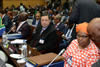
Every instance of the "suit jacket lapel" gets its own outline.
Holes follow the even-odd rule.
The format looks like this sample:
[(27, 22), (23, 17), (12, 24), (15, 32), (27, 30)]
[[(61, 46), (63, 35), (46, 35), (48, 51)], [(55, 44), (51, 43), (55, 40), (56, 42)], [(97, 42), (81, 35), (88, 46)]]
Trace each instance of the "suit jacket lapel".
[[(47, 30), (44, 30), (40, 36), (42, 37), (46, 36), (49, 31), (49, 28), (45, 29)], [(42, 30), (42, 29), (41, 28), (41, 30)], [(40, 30), (40, 32), (41, 32), (41, 31)]]
[(41, 35), (42, 38), (46, 38), (48, 34), (54, 30), (54, 27), (53, 29), (52, 24), (51, 24), (47, 27), (46, 31), (45, 29)]

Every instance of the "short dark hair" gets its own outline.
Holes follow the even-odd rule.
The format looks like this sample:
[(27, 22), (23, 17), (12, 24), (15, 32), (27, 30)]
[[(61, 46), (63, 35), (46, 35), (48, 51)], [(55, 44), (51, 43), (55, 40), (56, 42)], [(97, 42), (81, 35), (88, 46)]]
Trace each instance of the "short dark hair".
[(49, 19), (51, 19), (51, 18), (48, 13), (44, 13), (40, 16), (42, 17), (43, 16), (48, 16)]
[(23, 13), (19, 14), (18, 19), (18, 21), (23, 21), (27, 20), (28, 16), (29, 15), (25, 12), (21, 12)]
[(23, 5), (23, 3), (20, 3), (20, 5)]

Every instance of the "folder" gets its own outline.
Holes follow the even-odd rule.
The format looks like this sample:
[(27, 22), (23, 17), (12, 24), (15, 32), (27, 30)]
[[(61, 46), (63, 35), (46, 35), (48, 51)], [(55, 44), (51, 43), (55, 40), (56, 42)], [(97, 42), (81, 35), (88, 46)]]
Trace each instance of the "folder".
[[(46, 53), (48, 54), (43, 54), (36, 56), (30, 57), (28, 58), (28, 62), (30, 62), (36, 65), (41, 66), (48, 64), (58, 55), (55, 53)], [(65, 58), (64, 57), (60, 56), (53, 62), (61, 61)]]

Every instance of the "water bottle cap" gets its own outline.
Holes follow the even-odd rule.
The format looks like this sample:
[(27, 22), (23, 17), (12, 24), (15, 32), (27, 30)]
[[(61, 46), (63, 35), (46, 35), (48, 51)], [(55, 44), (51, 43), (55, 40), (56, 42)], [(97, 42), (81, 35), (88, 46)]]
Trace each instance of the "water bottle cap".
[(6, 34), (5, 30), (4, 32), (3, 30), (3, 34)]
[(23, 40), (23, 43), (26, 43), (27, 40)]
[(27, 48), (27, 45), (23, 45), (22, 48)]

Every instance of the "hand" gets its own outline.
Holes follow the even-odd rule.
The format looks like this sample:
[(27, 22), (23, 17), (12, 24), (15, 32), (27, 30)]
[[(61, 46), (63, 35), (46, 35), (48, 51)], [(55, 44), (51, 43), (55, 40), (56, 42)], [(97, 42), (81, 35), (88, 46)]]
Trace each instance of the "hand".
[(65, 35), (63, 34), (62, 33), (62, 38), (65, 39), (66, 39)]
[(33, 50), (37, 50), (38, 49), (34, 47)]
[(62, 37), (63, 39), (68, 40), (68, 39), (63, 33)]

